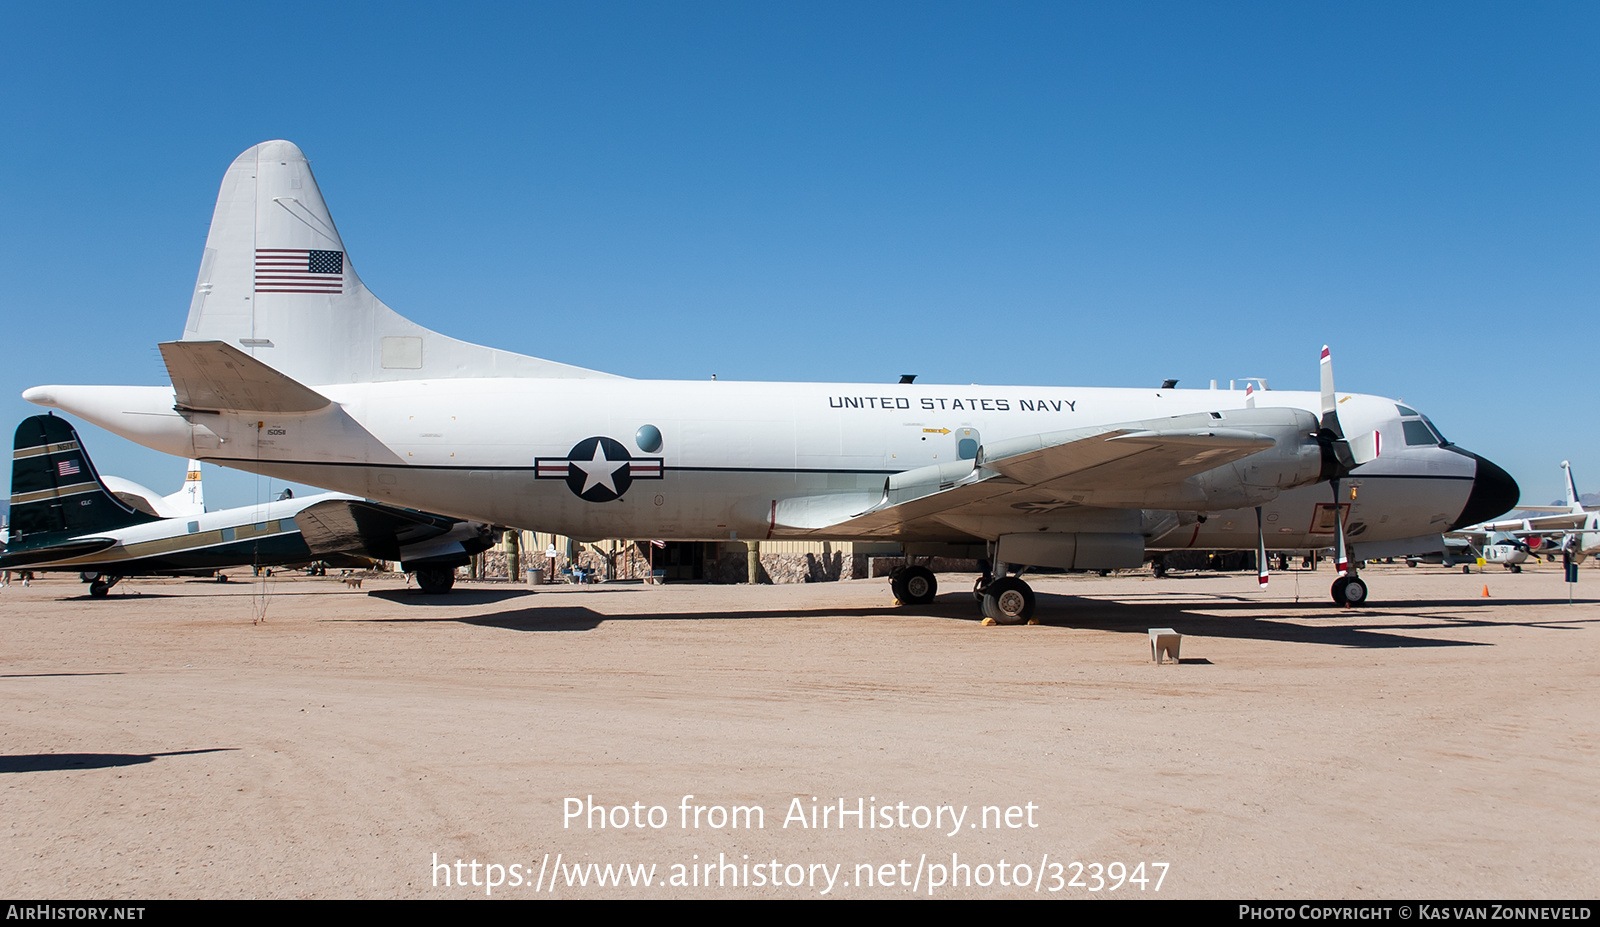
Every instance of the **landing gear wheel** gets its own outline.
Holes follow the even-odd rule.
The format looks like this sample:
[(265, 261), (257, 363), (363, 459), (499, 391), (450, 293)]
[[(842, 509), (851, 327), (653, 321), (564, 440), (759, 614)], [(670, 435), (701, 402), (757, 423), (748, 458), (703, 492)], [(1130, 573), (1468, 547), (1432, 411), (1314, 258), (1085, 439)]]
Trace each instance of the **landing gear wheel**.
[(901, 602), (911, 605), (923, 605), (932, 602), (937, 592), (937, 581), (931, 570), (920, 566), (906, 567), (899, 578), (899, 585), (896, 589), (896, 596)]
[(1346, 576), (1336, 579), (1332, 585), (1331, 592), (1334, 603), (1340, 605), (1360, 606), (1366, 602), (1369, 590), (1363, 580), (1356, 576)]
[(92, 597), (99, 598), (103, 598), (107, 596), (110, 588), (115, 583), (115, 578), (109, 579), (102, 574), (97, 576), (90, 584), (90, 593)]
[(1522, 570), (1521, 566), (1515, 564), (1510, 567), (1512, 573), (1521, 574)]
[(435, 595), (448, 593), (453, 587), (455, 576), (455, 569), (446, 567), (420, 569), (416, 572), (416, 576), (419, 588), (425, 594)]
[(892, 569), (888, 577), (892, 594), (897, 604), (908, 604), (908, 598), (909, 594), (906, 588), (905, 581), (907, 567), (902, 566)]
[(1011, 625), (1026, 623), (1032, 616), (1035, 604), (1034, 594), (1028, 584), (1015, 577), (1006, 577), (994, 581), (985, 589), (982, 604), (984, 615), (998, 624)]
[(1471, 569), (1470, 564), (1464, 564), (1461, 571), (1465, 574), (1471, 574)]

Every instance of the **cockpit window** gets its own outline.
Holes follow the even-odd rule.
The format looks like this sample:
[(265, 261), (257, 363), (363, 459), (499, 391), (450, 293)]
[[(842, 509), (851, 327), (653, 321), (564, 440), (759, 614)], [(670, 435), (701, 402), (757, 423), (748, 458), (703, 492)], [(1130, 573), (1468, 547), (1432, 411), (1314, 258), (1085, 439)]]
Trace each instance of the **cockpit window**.
[(1448, 446), (1449, 442), (1427, 418), (1415, 410), (1397, 403), (1396, 408), (1403, 417), (1402, 424), (1406, 446)]
[(1440, 443), (1438, 439), (1422, 420), (1404, 420), (1402, 424), (1404, 432), (1405, 442), (1408, 446), (1436, 446)]

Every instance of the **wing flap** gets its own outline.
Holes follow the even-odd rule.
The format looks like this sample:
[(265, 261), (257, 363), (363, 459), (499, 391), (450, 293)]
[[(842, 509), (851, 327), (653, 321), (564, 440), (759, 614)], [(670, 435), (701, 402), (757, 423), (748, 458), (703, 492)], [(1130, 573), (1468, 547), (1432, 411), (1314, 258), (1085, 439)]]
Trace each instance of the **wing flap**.
[(295, 520), (308, 547), (313, 554), (358, 553), (378, 560), (401, 560), (403, 547), (446, 534), (458, 523), (454, 519), (357, 500), (330, 500), (313, 504), (295, 515)]

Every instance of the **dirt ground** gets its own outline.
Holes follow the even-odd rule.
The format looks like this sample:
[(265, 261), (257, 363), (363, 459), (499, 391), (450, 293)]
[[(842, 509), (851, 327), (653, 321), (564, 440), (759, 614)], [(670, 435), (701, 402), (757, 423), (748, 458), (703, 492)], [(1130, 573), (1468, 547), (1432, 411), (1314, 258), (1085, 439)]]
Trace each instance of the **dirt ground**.
[[(1038, 577), (1040, 626), (980, 627), (967, 576), (944, 575), (935, 605), (895, 609), (884, 580), (796, 586), (461, 586), (449, 597), (422, 597), (389, 578), (351, 590), (334, 578), (128, 581), (96, 601), (74, 575), (0, 588), (0, 823), (4, 830), (0, 894), (44, 898), (293, 897), (797, 897), (1592, 898), (1600, 894), (1598, 575), (1586, 571), (1572, 605), (1558, 567), (1467, 575), (1440, 567), (1368, 569), (1374, 605), (1342, 611), (1327, 604), (1330, 572), (1276, 574), (1264, 592), (1250, 575)], [(1146, 631), (1161, 626), (1183, 633), (1181, 665), (1153, 665)]]

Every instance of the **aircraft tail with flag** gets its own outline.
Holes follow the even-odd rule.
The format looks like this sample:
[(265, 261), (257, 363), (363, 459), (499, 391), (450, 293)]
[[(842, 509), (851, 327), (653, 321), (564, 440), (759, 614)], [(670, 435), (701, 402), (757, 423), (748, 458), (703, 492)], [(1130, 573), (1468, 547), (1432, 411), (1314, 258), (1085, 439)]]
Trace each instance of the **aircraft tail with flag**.
[(422, 327), (396, 313), (369, 291), (356, 273), (304, 154), (292, 142), (277, 140), (260, 143), (240, 154), (228, 169), (221, 186), (182, 338), (186, 342), (220, 342), (238, 349), (293, 380), (310, 385), (493, 376), (610, 378), (609, 374), (460, 341)]
[(16, 429), (14, 445), (9, 528), (5, 558), (6, 565), (11, 568), (96, 550), (113, 545), (114, 540), (95, 535), (158, 519), (123, 503), (101, 480), (73, 428), (65, 419), (48, 414), (28, 417)]

